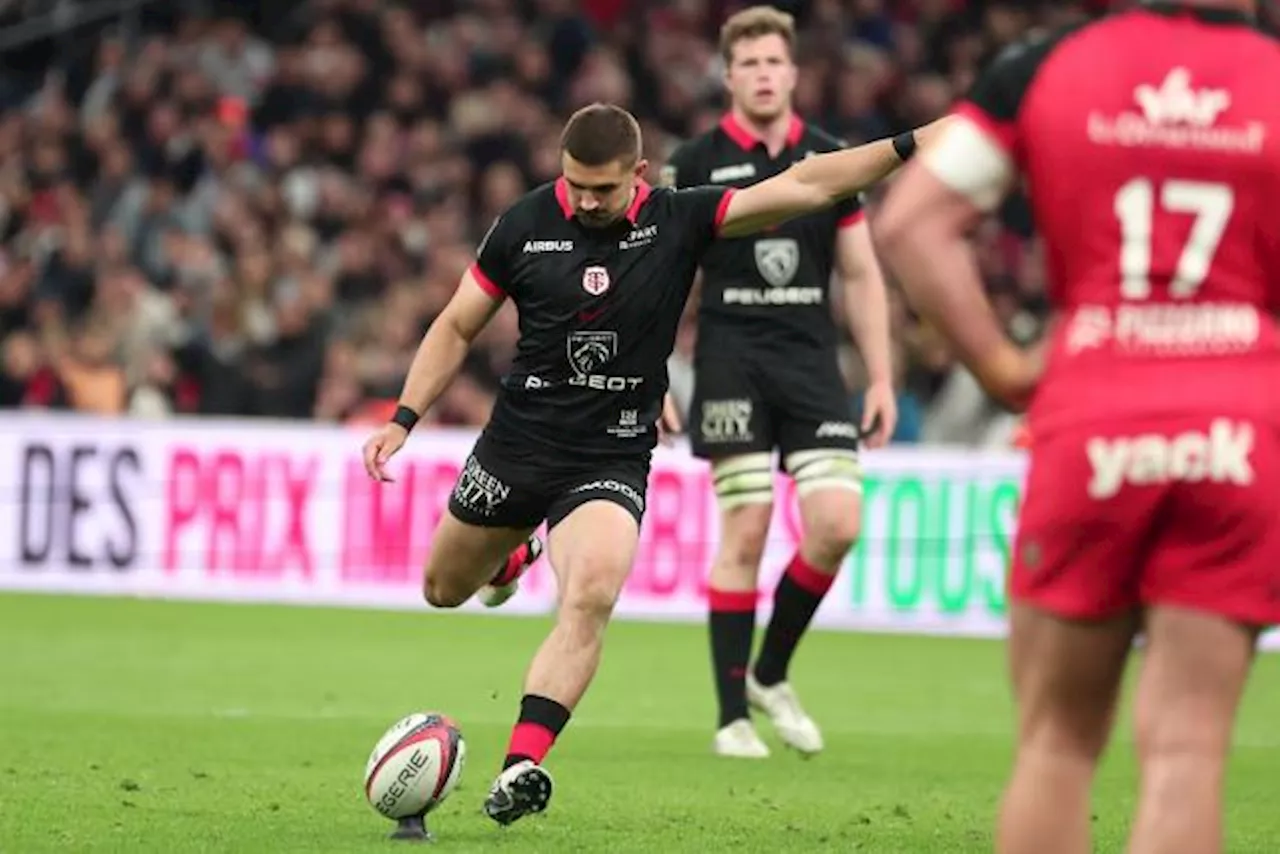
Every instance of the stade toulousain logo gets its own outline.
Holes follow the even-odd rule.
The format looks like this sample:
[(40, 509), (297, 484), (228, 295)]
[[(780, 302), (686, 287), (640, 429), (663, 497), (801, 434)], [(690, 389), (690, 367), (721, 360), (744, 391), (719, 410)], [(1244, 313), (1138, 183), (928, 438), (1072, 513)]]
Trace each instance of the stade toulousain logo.
[(600, 296), (608, 290), (611, 284), (608, 270), (602, 266), (588, 266), (583, 272), (582, 287), (587, 293), (593, 296)]

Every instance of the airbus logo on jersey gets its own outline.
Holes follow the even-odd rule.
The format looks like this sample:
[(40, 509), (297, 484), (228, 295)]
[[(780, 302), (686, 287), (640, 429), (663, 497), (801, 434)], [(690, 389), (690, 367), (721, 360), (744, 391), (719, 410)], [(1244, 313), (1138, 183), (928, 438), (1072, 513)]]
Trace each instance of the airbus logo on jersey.
[(573, 240), (526, 240), (522, 250), (523, 254), (552, 253), (567, 253), (573, 251), (574, 245)]
[(710, 172), (708, 184), (721, 184), (755, 177), (757, 171), (753, 163), (743, 163), (715, 168)]
[(1110, 116), (1094, 110), (1088, 115), (1087, 134), (1091, 142), (1099, 145), (1144, 148), (1150, 147), (1258, 154), (1262, 149), (1265, 138), (1265, 127), (1261, 121), (1251, 121), (1234, 125), (1223, 125), (1219, 121), (1232, 104), (1231, 91), (1208, 86), (1194, 87), (1190, 69), (1181, 66), (1171, 69), (1160, 84), (1142, 83), (1135, 87), (1133, 97), (1137, 108)]
[(1213, 420), (1207, 431), (1187, 431), (1171, 436), (1153, 433), (1134, 436), (1090, 439), (1085, 451), (1092, 468), (1092, 476), (1086, 488), (1088, 496), (1096, 500), (1104, 500), (1116, 496), (1125, 484), (1136, 486), (1158, 485), (1173, 482), (1195, 483), (1205, 481), (1248, 486), (1254, 482), (1255, 474), (1250, 457), (1254, 447), (1254, 429), (1247, 423), (1221, 418)]

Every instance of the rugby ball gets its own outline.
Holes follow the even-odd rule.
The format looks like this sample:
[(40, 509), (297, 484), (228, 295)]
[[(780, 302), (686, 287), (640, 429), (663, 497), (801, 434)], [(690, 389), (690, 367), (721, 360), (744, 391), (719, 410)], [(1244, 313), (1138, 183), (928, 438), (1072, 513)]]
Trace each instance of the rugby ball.
[(458, 784), (465, 763), (466, 747), (461, 732), (453, 721), (439, 713), (422, 712), (409, 715), (394, 723), (377, 742), (368, 760), (365, 771), (365, 793), (369, 802), (377, 812), (389, 819), (399, 819), (428, 813), (441, 804)]

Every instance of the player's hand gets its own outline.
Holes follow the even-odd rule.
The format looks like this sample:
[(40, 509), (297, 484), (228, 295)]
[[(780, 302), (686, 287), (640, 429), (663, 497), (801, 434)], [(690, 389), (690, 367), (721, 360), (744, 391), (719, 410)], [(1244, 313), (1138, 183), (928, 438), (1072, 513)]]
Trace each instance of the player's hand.
[(897, 416), (896, 395), (890, 382), (878, 382), (869, 386), (865, 394), (861, 428), (864, 434), (865, 445), (869, 448), (882, 448), (888, 444), (896, 428)]
[(380, 427), (366, 441), (363, 447), (363, 460), (368, 475), (374, 480), (380, 482), (393, 482), (394, 480), (386, 471), (385, 466), (392, 456), (401, 449), (407, 438), (408, 432), (398, 424), (388, 422)]
[(662, 409), (657, 425), (659, 440), (664, 445), (671, 445), (675, 435), (681, 432), (682, 426), (678, 409), (671, 394), (667, 393), (664, 397)]

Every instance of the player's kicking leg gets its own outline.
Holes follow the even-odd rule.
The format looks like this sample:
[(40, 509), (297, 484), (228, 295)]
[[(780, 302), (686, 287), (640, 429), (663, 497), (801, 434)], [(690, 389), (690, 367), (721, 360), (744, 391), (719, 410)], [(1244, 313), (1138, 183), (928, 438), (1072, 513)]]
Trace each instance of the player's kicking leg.
[(757, 659), (746, 682), (748, 700), (753, 707), (766, 713), (784, 743), (807, 756), (821, 751), (824, 745), (820, 729), (806, 712), (788, 678), (788, 670), (797, 647), (859, 533), (861, 508), (861, 474), (855, 449), (828, 448), (788, 453), (785, 463), (797, 486), (803, 530), (802, 542), (775, 588), (773, 612)]
[(709, 628), (719, 719), (712, 747), (717, 755), (740, 758), (764, 758), (770, 754), (750, 720), (746, 681), (754, 637), (758, 592), (758, 573), (772, 514), (773, 471), (770, 453), (743, 454), (718, 460), (713, 465), (713, 475), (721, 516), (721, 539), (709, 576)]
[(532, 534), (532, 526), (513, 528), (480, 526), (459, 520), (450, 507), (435, 531), (423, 575), (423, 593), (427, 602), (435, 607), (448, 608), (458, 607), (477, 593), (488, 593), (486, 604), (500, 604), (512, 595), (519, 578), (540, 556), (542, 549), (540, 540)]
[[(549, 554), (559, 582), (560, 602), (555, 626), (536, 654), (527, 673), (518, 721), (513, 729), (503, 771), (498, 775), (485, 802), (485, 812), (503, 826), (546, 808), (553, 791), (552, 779), (542, 763), (594, 676), (600, 660), (605, 631), (632, 564), (639, 535), (639, 517), (612, 500), (590, 500), (573, 509), (556, 525), (554, 508), (550, 515)], [(636, 494), (643, 495), (643, 477)]]

